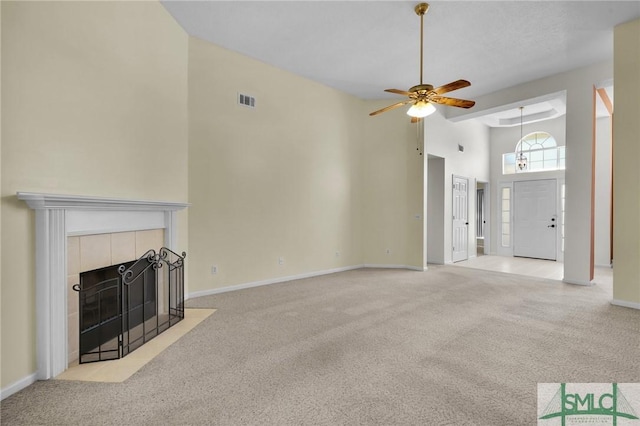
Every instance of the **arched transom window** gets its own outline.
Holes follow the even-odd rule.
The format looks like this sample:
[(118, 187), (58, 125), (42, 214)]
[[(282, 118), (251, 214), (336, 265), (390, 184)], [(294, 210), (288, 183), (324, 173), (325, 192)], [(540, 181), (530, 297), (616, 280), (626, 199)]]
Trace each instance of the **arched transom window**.
[[(539, 131), (526, 134), (516, 145), (514, 152), (507, 153), (503, 154), (503, 174), (510, 174), (556, 170), (565, 170), (565, 146), (558, 147), (556, 141), (550, 133)], [(521, 170), (516, 166), (516, 160), (517, 156), (521, 151), (526, 158), (526, 167)]]

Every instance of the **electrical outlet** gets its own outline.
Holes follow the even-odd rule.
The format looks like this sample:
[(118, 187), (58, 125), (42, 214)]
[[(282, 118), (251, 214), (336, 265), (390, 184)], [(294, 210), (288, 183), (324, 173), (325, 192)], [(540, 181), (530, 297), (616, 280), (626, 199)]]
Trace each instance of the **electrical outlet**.
[(213, 275), (217, 274), (218, 270), (218, 267), (214, 265), (215, 266), (211, 266), (211, 275)]
[(280, 265), (284, 265), (285, 262), (283, 257), (279, 257), (278, 260), (278, 264)]

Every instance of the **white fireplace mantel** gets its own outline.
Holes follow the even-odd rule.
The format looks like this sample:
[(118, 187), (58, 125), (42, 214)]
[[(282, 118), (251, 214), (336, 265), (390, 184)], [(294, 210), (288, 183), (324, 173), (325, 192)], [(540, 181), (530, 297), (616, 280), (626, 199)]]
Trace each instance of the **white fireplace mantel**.
[(17, 192), (18, 199), (25, 201), (32, 209), (62, 209), (69, 210), (73, 209), (80, 210), (97, 210), (154, 211), (175, 211), (183, 209), (189, 205), (187, 203), (155, 201), (97, 197), (70, 195), (48, 194), (24, 192)]
[(165, 247), (178, 252), (175, 246), (177, 239), (177, 211), (189, 207), (188, 203), (93, 197), (85, 196), (18, 192), (17, 197), (36, 211), (36, 323), (37, 378), (41, 380), (52, 378), (63, 372), (68, 365), (67, 315), (67, 236), (121, 232), (161, 228), (165, 230)]

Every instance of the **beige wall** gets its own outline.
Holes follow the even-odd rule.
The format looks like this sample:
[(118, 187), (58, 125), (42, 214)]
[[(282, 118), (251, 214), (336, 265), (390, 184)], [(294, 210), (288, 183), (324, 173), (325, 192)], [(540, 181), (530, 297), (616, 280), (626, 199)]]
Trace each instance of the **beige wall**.
[[(2, 74), (2, 25), (2, 5), (0, 1), (0, 190), (2, 186), (2, 126), (3, 117), (2, 113), (2, 81), (3, 83)], [(1, 268), (2, 252), (2, 215), (1, 200), (0, 202), (0, 266)], [(0, 368), (1, 370), (2, 348), (2, 315), (0, 315)], [(3, 306), (2, 301), (2, 274), (0, 270), (0, 307)], [(0, 389), (2, 385), (1, 372), (0, 372)]]
[[(187, 202), (187, 72), (188, 36), (158, 2), (10, 2), (2, 1), (2, 10), (2, 178), (1, 182), (2, 238), (2, 334), (1, 387), (5, 387), (35, 372), (34, 215), (27, 205), (16, 198), (16, 191), (75, 194)], [(178, 248), (187, 249), (187, 212), (180, 212)]]
[(408, 108), (400, 108), (372, 117), (367, 114), (393, 103), (393, 98), (381, 101), (369, 101), (364, 104), (361, 115), (364, 119), (364, 145), (361, 154), (364, 158), (363, 217), (364, 232), (363, 237), (363, 259), (365, 264), (378, 265), (402, 265), (423, 269), (423, 232), (424, 196), (423, 167), (424, 157), (417, 150), (419, 137), (416, 126), (405, 113)]
[(614, 139), (613, 143), (614, 159), (614, 300), (640, 305), (640, 167), (640, 146), (639, 142), (640, 128), (640, 78), (640, 19), (617, 26), (614, 31)]
[[(217, 288), (361, 264), (361, 227), (362, 214), (360, 194), (363, 155), (361, 103), (358, 99), (192, 37), (189, 44), (189, 178), (190, 268), (190, 293)], [(238, 92), (254, 96), (257, 101), (255, 110), (237, 104)], [(211, 266), (219, 267), (216, 275), (211, 274)], [(285, 264), (277, 262), (281, 256)]]

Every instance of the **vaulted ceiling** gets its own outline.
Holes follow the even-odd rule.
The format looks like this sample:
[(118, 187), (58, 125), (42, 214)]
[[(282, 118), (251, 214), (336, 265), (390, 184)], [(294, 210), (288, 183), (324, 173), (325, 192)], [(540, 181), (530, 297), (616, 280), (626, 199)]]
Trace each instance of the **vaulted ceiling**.
[[(418, 1), (195, 1), (162, 1), (165, 7), (189, 34), (364, 99), (393, 98), (382, 89), (390, 88), (407, 89), (419, 82), (419, 18), (413, 10)], [(453, 92), (451, 96), (469, 99), (522, 83), (610, 59), (613, 54), (613, 29), (616, 25), (640, 17), (640, 1), (432, 1), (424, 20), (424, 81), (437, 86), (462, 78), (472, 81), (472, 86)], [(501, 117), (490, 117), (486, 124), (494, 123)], [(515, 111), (502, 113), (513, 117)]]

